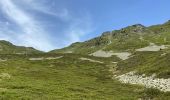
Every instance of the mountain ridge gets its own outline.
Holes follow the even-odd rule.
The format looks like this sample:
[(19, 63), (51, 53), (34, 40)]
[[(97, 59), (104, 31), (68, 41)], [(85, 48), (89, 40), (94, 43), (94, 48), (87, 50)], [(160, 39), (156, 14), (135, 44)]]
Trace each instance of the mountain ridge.
[(31, 54), (42, 53), (42, 51), (37, 50), (32, 47), (17, 46), (8, 41), (4, 40), (0, 40), (0, 54)]
[[(162, 24), (155, 25), (149, 26), (147, 27), (141, 24), (136, 24), (125, 27), (118, 30), (109, 31), (103, 32), (100, 36), (87, 40), (83, 42), (76, 42), (71, 44), (70, 46), (59, 49), (55, 49), (48, 52), (49, 53), (70, 53), (85, 54), (87, 55), (99, 50), (110, 51), (116, 51), (114, 52), (122, 51), (126, 51), (129, 49), (130, 52), (133, 52), (135, 48), (136, 49), (141, 48), (147, 46), (149, 46), (150, 43), (160, 44), (162, 44), (154, 41), (158, 41), (156, 40), (155, 40), (151, 37), (158, 38), (160, 34), (166, 35), (163, 37), (167, 37), (166, 41), (170, 39), (168, 38), (169, 34), (166, 34), (166, 32), (170, 32), (170, 20), (168, 20), (168, 21)], [(28, 53), (42, 53), (42, 51), (37, 50), (31, 47), (17, 46), (16, 46), (9, 42), (4, 40), (0, 40), (0, 43), (7, 46), (8, 44), (8, 48), (12, 47), (13, 51), (11, 52), (10, 50), (6, 49), (8, 51), (0, 51), (0, 54), (7, 53), (13, 53), (11, 54), (17, 53), (25, 53), (26, 51), (26, 49), (28, 49)], [(22, 48), (21, 52), (20, 51), (18, 52), (16, 48)], [(169, 42), (167, 43), (162, 43), (164, 44), (170, 44)], [(1, 50), (3, 48), (1, 47), (0, 47)], [(125, 46), (128, 45), (128, 47)], [(135, 43), (136, 41), (136, 45)]]
[[(161, 35), (165, 37), (167, 37), (170, 35), (165, 33), (168, 32), (170, 32), (170, 21), (164, 22), (166, 23), (155, 25), (149, 26), (147, 27), (141, 24), (136, 24), (122, 28), (119, 30), (107, 31), (102, 33), (101, 36), (96, 37), (92, 39), (82, 42), (78, 42), (74, 43), (67, 47), (50, 51), (52, 53), (72, 53), (85, 54), (89, 54), (101, 49), (103, 49), (107, 51), (121, 51), (129, 49), (131, 52), (134, 49), (143, 48), (141, 47), (149, 46), (150, 43), (161, 44), (158, 42), (161, 42), (162, 43), (162, 39), (161, 41), (159, 40), (157, 41), (156, 39), (161, 39), (159, 36)], [(129, 45), (129, 47), (126, 47), (126, 45)], [(167, 44), (165, 43), (163, 43), (163, 44)], [(109, 45), (111, 46), (106, 46)], [(136, 41), (136, 45), (135, 43)], [(169, 41), (169, 38), (168, 39)], [(169, 42), (168, 43), (169, 45)]]
[(105, 32), (100, 36), (84, 42), (78, 42), (74, 43), (70, 46), (59, 51), (49, 52), (40, 52), (30, 47), (16, 46), (9, 42), (5, 41), (0, 41), (0, 68), (3, 70), (0, 70), (0, 79), (1, 85), (0, 91), (1, 93), (0, 98), (5, 99), (10, 97), (12, 100), (25, 99), (43, 99), (41, 98), (50, 99), (60, 99), (64, 100), (69, 98), (74, 100), (83, 98), (91, 100), (102, 99), (112, 100), (114, 98), (122, 100), (122, 99), (131, 100), (148, 100), (152, 99), (157, 100), (169, 100), (170, 96), (170, 62), (170, 25), (166, 23), (166, 24), (148, 27), (138, 24), (117, 30)]

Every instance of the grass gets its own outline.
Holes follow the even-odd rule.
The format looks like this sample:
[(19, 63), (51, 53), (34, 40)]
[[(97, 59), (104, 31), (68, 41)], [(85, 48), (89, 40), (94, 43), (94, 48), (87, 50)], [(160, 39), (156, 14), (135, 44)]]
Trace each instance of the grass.
[(126, 27), (119, 30), (114, 30), (109, 32), (105, 32), (100, 36), (89, 40), (84, 42), (75, 43), (65, 48), (58, 50), (53, 50), (52, 53), (61, 53), (71, 51), (74, 53), (79, 54), (90, 54), (95, 52), (99, 50), (111, 51), (118, 52), (126, 52), (124, 51), (133, 52), (131, 53), (135, 52), (135, 49), (143, 48), (144, 47), (149, 46), (150, 43), (153, 43), (157, 45), (170, 45), (170, 26), (169, 22), (159, 25), (157, 25), (146, 27), (145, 27), (139, 24)]
[(33, 54), (42, 53), (44, 52), (35, 49), (31, 47), (17, 46), (16, 46), (9, 42), (4, 40), (0, 40), (0, 54), (18, 54), (16, 53), (23, 54), (28, 53), (29, 54)]
[[(66, 55), (60, 54), (42, 54), (40, 55), (27, 55), (29, 56), (21, 55), (1, 55), (0, 57), (5, 57), (9, 59), (7, 62), (0, 62), (0, 74), (5, 73), (9, 74), (11, 78), (5, 78), (1, 79), (0, 84), (0, 99), (3, 100), (137, 100), (138, 98), (142, 98), (151, 97), (157, 99), (165, 100), (169, 98), (169, 93), (168, 95), (164, 93), (160, 92), (156, 92), (156, 95), (154, 95), (156, 90), (149, 92), (144, 87), (133, 85), (122, 84), (116, 80), (110, 78), (111, 73), (108, 70), (107, 64), (112, 60), (110, 59), (98, 58), (94, 57), (84, 56), (82, 57), (88, 57), (92, 59), (99, 60), (103, 60), (104, 64), (90, 62), (88, 61), (84, 61), (77, 59), (83, 55), (78, 55), (70, 54)], [(35, 57), (61, 56), (65, 56), (63, 58), (55, 60), (31, 61), (28, 60), (28, 58)]]
[(134, 71), (134, 70), (138, 72), (138, 74), (145, 74), (149, 76), (156, 73), (157, 77), (162, 78), (169, 78), (170, 76), (170, 64), (169, 62), (170, 53), (166, 52), (168, 54), (161, 56), (161, 55), (165, 53), (165, 51), (158, 51), (156, 52), (137, 52), (133, 55), (134, 56), (128, 59), (129, 60), (121, 61), (117, 66), (117, 70), (119, 70), (122, 72), (120, 73), (125, 73), (130, 71)]

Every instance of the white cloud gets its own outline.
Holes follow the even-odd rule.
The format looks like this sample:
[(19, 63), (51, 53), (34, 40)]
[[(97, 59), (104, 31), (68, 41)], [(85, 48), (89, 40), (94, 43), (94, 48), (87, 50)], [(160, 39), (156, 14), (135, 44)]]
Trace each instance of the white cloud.
[[(21, 28), (23, 33), (18, 33), (17, 37), (12, 37), (17, 39), (10, 40), (13, 41), (19, 45), (33, 46), (34, 47), (41, 50), (47, 51), (54, 48), (51, 44), (47, 35), (45, 31), (41, 25), (37, 22), (29, 15), (23, 11), (23, 10), (19, 8), (19, 6), (15, 4), (12, 0), (0, 0), (0, 3), (1, 9), (5, 15), (6, 15), (8, 19), (14, 22)], [(10, 37), (11, 36), (7, 36), (3, 35), (6, 37)], [(0, 33), (3, 34), (5, 33)], [(47, 47), (44, 47), (45, 46)]]
[[(12, 42), (18, 45), (30, 46), (40, 50), (48, 51), (56, 48), (60, 48), (74, 42), (81, 41), (81, 37), (91, 32), (92, 28), (91, 26), (92, 22), (90, 15), (87, 13), (83, 12), (83, 16), (71, 15), (69, 10), (65, 7), (66, 8), (61, 8), (57, 11), (51, 10), (50, 5), (47, 5), (43, 3), (45, 0), (38, 1), (38, 2), (34, 0), (0, 0), (0, 9), (4, 14), (9, 21), (1, 23), (0, 24), (0, 39), (4, 39)], [(60, 19), (60, 20), (64, 21), (63, 23), (69, 25), (66, 27), (64, 27), (64, 31), (59, 29), (58, 33), (55, 32), (52, 34), (49, 33), (49, 30), (45, 30), (47, 25), (48, 26), (52, 24), (56, 24), (54, 23), (43, 24), (42, 25), (43, 21), (39, 19), (33, 19), (36, 17), (30, 13), (26, 12), (25, 8), (27, 9), (31, 9)], [(10, 26), (10, 21), (15, 23), (14, 27), (18, 27), (17, 28), (16, 30), (12, 30)], [(57, 37), (57, 34), (60, 34), (61, 37)], [(52, 6), (56, 6), (54, 2)], [(57, 2), (55, 0), (51, 0), (53, 1)], [(54, 44), (56, 45), (54, 47), (53, 43)]]
[(68, 9), (64, 8), (56, 7), (58, 8), (54, 10), (53, 7), (57, 6), (56, 4), (56, 0), (51, 0), (50, 2), (46, 0), (41, 0), (41, 3), (40, 1), (30, 0), (15, 0), (18, 1), (20, 4), (25, 5), (26, 5), (27, 8), (35, 10), (45, 14), (49, 14), (48, 15), (56, 17), (61, 19), (64, 20), (68, 21), (71, 16), (70, 15)]
[(66, 33), (69, 37), (67, 38), (71, 38), (69, 40), (71, 43), (79, 41), (81, 41), (81, 37), (89, 33), (94, 29), (92, 29), (92, 25), (91, 21), (92, 23), (90, 16), (87, 14), (85, 14), (85, 17), (81, 17), (80, 19), (78, 18), (74, 18), (72, 22), (72, 23), (68, 29), (67, 31), (66, 29), (65, 35)]

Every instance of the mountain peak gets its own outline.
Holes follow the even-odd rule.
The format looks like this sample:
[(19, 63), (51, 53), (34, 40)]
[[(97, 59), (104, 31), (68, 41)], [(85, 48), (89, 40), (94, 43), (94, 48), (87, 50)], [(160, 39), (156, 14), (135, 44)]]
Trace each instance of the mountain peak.
[(129, 26), (121, 29), (121, 31), (120, 29), (121, 33), (142, 33), (146, 31), (146, 27), (144, 25), (140, 24), (135, 24), (130, 26)]
[(141, 24), (135, 24), (133, 25), (132, 26), (132, 27), (143, 28), (145, 28), (145, 26)]

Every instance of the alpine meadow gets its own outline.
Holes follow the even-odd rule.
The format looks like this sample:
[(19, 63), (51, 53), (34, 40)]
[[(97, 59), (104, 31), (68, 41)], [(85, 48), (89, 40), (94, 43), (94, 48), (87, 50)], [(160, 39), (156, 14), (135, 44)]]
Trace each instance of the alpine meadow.
[(122, 0), (80, 0), (43, 0), (39, 1), (31, 0), (0, 0), (0, 100), (170, 100), (170, 22), (169, 5), (170, 1), (166, 0), (141, 0), (143, 1), (129, 0), (126, 1)]

